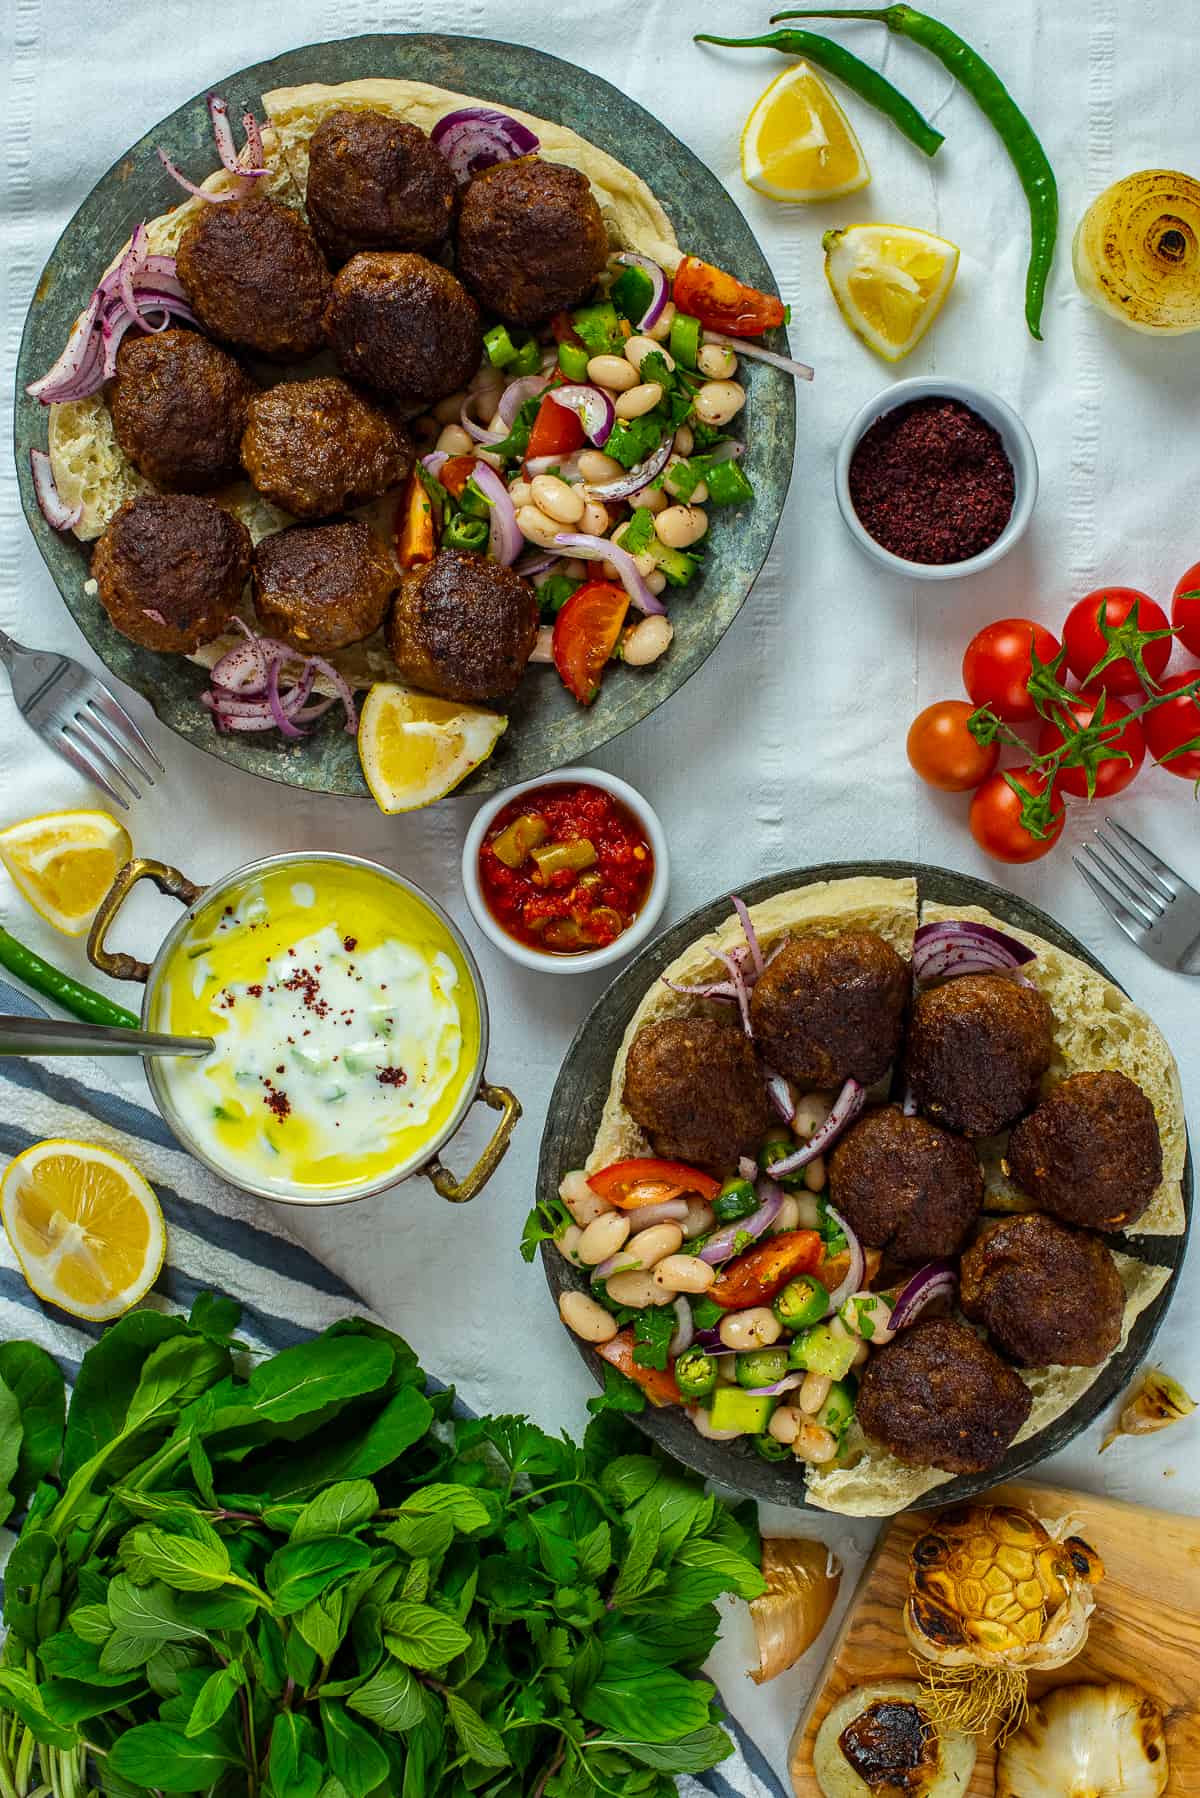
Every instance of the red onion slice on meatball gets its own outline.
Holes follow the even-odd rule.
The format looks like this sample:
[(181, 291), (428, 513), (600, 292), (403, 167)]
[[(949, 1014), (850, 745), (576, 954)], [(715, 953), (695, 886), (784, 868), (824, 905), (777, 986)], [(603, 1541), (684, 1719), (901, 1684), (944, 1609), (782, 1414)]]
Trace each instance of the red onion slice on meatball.
[(541, 142), (533, 131), (509, 115), (494, 109), (479, 107), (456, 109), (438, 121), (431, 133), (432, 141), (445, 156), (457, 180), (464, 184), (482, 170), (496, 163), (536, 153)]

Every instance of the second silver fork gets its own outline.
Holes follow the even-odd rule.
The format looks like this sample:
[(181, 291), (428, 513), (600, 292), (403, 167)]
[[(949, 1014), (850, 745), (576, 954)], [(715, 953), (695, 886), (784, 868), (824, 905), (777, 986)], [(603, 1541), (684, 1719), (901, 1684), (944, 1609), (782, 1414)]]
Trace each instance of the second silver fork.
[(128, 793), (138, 800), (142, 795), (139, 779), (146, 788), (156, 783), (147, 759), (162, 774), (166, 769), (141, 731), (104, 683), (81, 664), (56, 652), (31, 650), (0, 630), (0, 658), (8, 669), (16, 705), (26, 721), (49, 746), (123, 809), (129, 809)]
[(1200, 974), (1200, 893), (1136, 836), (1109, 816), (1104, 821), (1112, 837), (1097, 828), (1094, 833), (1103, 855), (1089, 844), (1082, 845), (1086, 863), (1076, 855), (1073, 864), (1113, 919), (1131, 940), (1155, 961), (1172, 970), (1195, 975)]

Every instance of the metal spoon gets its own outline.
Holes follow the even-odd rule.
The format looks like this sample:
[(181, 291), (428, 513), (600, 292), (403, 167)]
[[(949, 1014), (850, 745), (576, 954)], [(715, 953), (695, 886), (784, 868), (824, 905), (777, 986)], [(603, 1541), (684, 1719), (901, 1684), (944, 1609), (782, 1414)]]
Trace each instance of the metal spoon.
[(204, 1056), (213, 1051), (215, 1044), (212, 1038), (163, 1034), (122, 1027), (112, 1027), (73, 1021), (63, 1021), (19, 1015), (0, 1015), (0, 1056), (41, 1055), (87, 1055), (91, 1056), (140, 1055), (144, 1057), (177, 1056)]

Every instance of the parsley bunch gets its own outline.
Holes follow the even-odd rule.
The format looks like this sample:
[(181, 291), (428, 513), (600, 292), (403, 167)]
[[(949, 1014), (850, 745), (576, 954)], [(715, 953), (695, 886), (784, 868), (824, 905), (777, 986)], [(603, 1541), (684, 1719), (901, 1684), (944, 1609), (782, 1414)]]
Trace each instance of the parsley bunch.
[(201, 1793), (228, 1798), (669, 1798), (675, 1773), (704, 1771), (733, 1751), (699, 1669), (718, 1635), (717, 1596), (764, 1592), (754, 1517), (725, 1507), (610, 1415), (592, 1421), (582, 1444), (550, 1437), (521, 1417), (457, 1419), (449, 1391), (428, 1396), (414, 1354), (398, 1336), (356, 1319), (250, 1367), (232, 1302), (201, 1294), (188, 1320), (139, 1311), (114, 1324), (84, 1358), (68, 1414), (56, 1364), (29, 1342), (0, 1346), (0, 1507), (29, 1506), (5, 1573), (6, 1639), (0, 1671), (0, 1790), (6, 1798), (133, 1798), (142, 1793)]

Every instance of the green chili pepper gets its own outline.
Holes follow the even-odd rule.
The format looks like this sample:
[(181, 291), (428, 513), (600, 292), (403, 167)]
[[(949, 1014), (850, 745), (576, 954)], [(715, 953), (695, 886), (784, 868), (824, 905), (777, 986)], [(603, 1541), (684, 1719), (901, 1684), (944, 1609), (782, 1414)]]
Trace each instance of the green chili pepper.
[(785, 1376), (789, 1369), (788, 1351), (784, 1348), (768, 1348), (739, 1353), (735, 1358), (735, 1376), (739, 1385), (750, 1390), (761, 1388), (774, 1384)]
[(50, 998), (63, 1009), (83, 1020), (101, 1025), (137, 1029), (141, 1027), (139, 1018), (102, 995), (82, 985), (12, 937), (6, 930), (0, 927), (0, 964), (34, 990)]
[(804, 1275), (790, 1282), (774, 1300), (773, 1309), (778, 1320), (786, 1329), (797, 1331), (821, 1322), (828, 1309), (828, 1293), (825, 1287), (810, 1275)]
[(504, 368), (517, 357), (517, 348), (513, 343), (507, 328), (501, 322), (485, 333), (483, 338), (484, 348), (491, 364), (497, 368)]
[(793, 1450), (790, 1445), (779, 1441), (769, 1434), (759, 1434), (751, 1438), (752, 1446), (764, 1461), (776, 1463), (792, 1459)]
[(585, 383), (588, 379), (588, 353), (585, 346), (564, 341), (558, 345), (558, 365), (570, 383)]
[(694, 1399), (706, 1397), (715, 1387), (718, 1371), (716, 1359), (700, 1348), (693, 1347), (684, 1351), (675, 1361), (673, 1371), (679, 1391), (685, 1398)]
[[(890, 119), (902, 133), (928, 156), (933, 156), (945, 139), (903, 94), (875, 69), (840, 44), (816, 33), (789, 28), (752, 38), (737, 39), (701, 34), (693, 41), (732, 47), (765, 47), (806, 58), (837, 78), (869, 104)], [(788, 13), (778, 17), (808, 16)], [(879, 18), (883, 14), (864, 15)]]
[(531, 336), (518, 346), (513, 357), (507, 366), (507, 373), (514, 378), (527, 376), (537, 372), (540, 366), (541, 356), (541, 348), (536, 338)]
[(714, 1213), (720, 1222), (737, 1221), (749, 1216), (759, 1208), (759, 1201), (752, 1182), (739, 1178), (727, 1181), (712, 1202)]
[(1027, 198), (1030, 216), (1031, 246), (1026, 285), (1025, 317), (1032, 337), (1041, 341), (1040, 322), (1046, 286), (1054, 255), (1058, 220), (1057, 186), (1049, 160), (1031, 125), (991, 66), (949, 27), (908, 5), (899, 4), (880, 9), (794, 9), (774, 16), (772, 22), (785, 18), (842, 18), (874, 20), (933, 53), (972, 97), (993, 126), (1007, 150)]
[(489, 525), (482, 519), (469, 516), (458, 511), (448, 518), (443, 529), (440, 547), (444, 549), (456, 549), (478, 553), (485, 552), (489, 537)]

